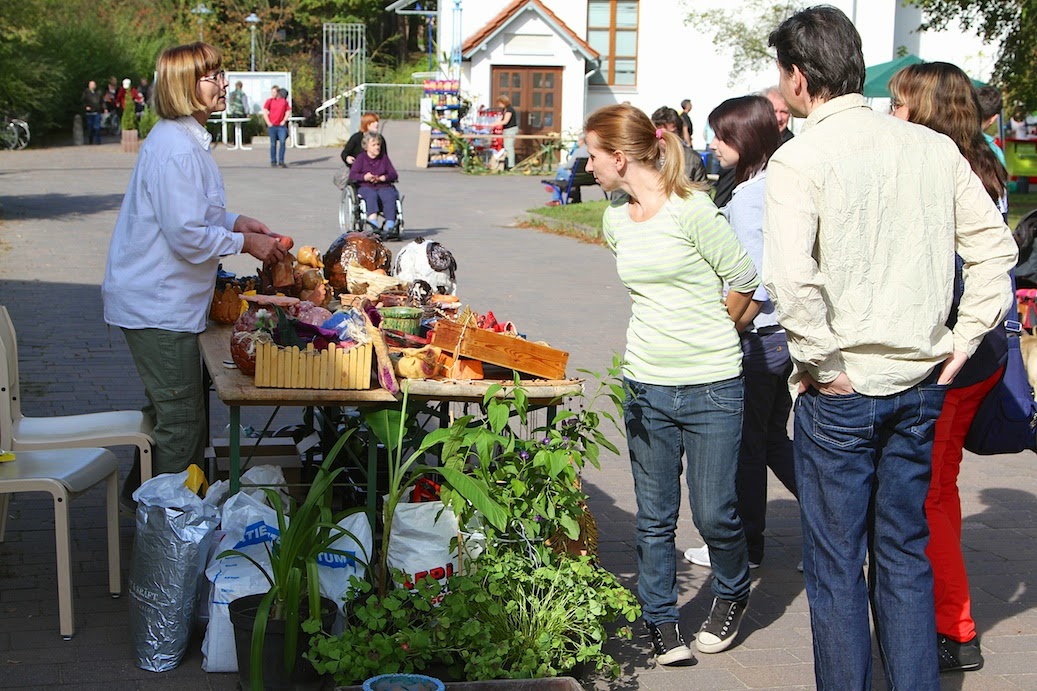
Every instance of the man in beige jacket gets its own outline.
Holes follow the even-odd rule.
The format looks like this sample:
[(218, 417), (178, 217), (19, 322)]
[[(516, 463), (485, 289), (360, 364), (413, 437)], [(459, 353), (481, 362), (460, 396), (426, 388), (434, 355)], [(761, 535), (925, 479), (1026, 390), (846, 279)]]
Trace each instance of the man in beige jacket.
[[(795, 405), (795, 461), (803, 528), (804, 569), (811, 614), (817, 688), (842, 691), (871, 688), (870, 594), (888, 687), (916, 691), (939, 690), (931, 569), (925, 554), (928, 532), (923, 506), (928, 487), (933, 433), (946, 388), (987, 331), (999, 325), (1011, 301), (1008, 272), (1016, 262), (1016, 247), (1001, 215), (951, 140), (926, 128), (872, 112), (861, 93), (865, 71), (859, 34), (841, 10), (821, 5), (794, 14), (769, 36), (776, 50), (781, 92), (794, 116), (807, 118), (800, 134), (776, 151), (768, 168), (764, 230), (764, 281), (787, 335), (800, 395)], [(965, 288), (953, 331), (947, 328), (956, 253), (964, 259)], [(869, 549), (868, 583), (861, 572)]]

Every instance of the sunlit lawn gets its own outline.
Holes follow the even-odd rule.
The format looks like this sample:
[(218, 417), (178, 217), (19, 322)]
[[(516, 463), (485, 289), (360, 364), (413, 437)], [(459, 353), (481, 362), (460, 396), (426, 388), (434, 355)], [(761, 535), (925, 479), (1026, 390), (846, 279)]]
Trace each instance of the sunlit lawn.
[(1037, 208), (1037, 192), (1031, 192), (1026, 194), (1019, 194), (1017, 193), (1009, 195), (1009, 204), (1008, 223), (1009, 227), (1014, 229), (1019, 220), (1025, 215), (1031, 211)]

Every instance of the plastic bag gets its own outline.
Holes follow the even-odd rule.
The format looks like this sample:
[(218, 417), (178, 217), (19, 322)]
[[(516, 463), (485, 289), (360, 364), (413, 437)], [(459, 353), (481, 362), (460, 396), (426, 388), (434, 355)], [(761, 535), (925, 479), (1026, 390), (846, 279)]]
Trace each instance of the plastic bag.
[(458, 523), (455, 514), (440, 501), (415, 503), (398, 503), (394, 514), (387, 552), (387, 564), (390, 569), (400, 569), (404, 574), (403, 587), (412, 588), (415, 582), (429, 575), (444, 585), (447, 579), (458, 571), (459, 564), (457, 550), (451, 550), (451, 541), (459, 536)]
[[(274, 490), (279, 494), (283, 506), (287, 508), (289, 504), (289, 495), (287, 489), (287, 484), (282, 467), (274, 465), (260, 465), (249, 468), (242, 474), (240, 479), (242, 487), (241, 491), (257, 499), (262, 503), (268, 504), (268, 498), (262, 487), (248, 487), (248, 485), (260, 485)], [(273, 523), (276, 527), (276, 519)]]
[[(234, 672), (238, 671), (233, 629), (229, 614), (229, 604), (234, 600), (249, 595), (267, 593), (270, 581), (250, 562), (241, 556), (234, 555), (211, 560), (205, 574), (211, 584), (209, 591), (209, 620), (202, 646), (203, 659), (202, 666), (206, 672)], [(227, 500), (223, 509), (222, 529), (224, 536), (215, 554), (228, 549), (236, 549), (250, 556), (267, 570), (270, 564), (266, 546), (278, 537), (277, 514), (272, 508), (244, 492), (240, 492)], [(321, 595), (335, 601), (340, 608), (344, 607), (344, 598), (349, 597), (350, 576), (364, 577), (372, 546), (372, 536), (369, 522), (365, 514), (357, 513), (345, 518), (338, 524), (357, 538), (359, 544), (347, 535), (343, 535), (331, 547), (354, 556), (323, 553), (318, 556), (318, 575)]]
[(138, 668), (161, 673), (177, 667), (186, 651), (197, 609), (200, 577), (217, 522), (217, 508), (205, 502), (193, 491), (185, 486), (190, 472), (159, 475), (144, 483), (132, 494), (138, 505), (129, 581), (130, 603), (130, 632)]
[(333, 184), (341, 190), (345, 190), (349, 183), (348, 177), (350, 169), (344, 166), (333, 175)]

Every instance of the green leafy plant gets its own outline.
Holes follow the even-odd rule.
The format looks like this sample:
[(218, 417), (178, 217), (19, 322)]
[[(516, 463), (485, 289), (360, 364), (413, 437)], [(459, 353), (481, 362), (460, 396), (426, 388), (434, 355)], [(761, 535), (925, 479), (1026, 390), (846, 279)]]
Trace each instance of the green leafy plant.
[(120, 123), (122, 131), (129, 131), (137, 129), (137, 120), (135, 110), (135, 104), (132, 97), (132, 93), (130, 89), (126, 89), (123, 102), (123, 110)]
[[(408, 490), (418, 478), (431, 472), (444, 472), (443, 468), (431, 467), (420, 463), (430, 449), (446, 441), (455, 425), (435, 430), (424, 437), (412, 453), (404, 458), (404, 450), (407, 437), (406, 432), (413, 419), (408, 413), (409, 389), (406, 381), (403, 388), (403, 401), (400, 409), (381, 409), (364, 415), (365, 419), (372, 433), (385, 444), (389, 456), (388, 471), (388, 486), (384, 494), (382, 544), (378, 554), (378, 597), (384, 597), (388, 590), (388, 577), (387, 558), (389, 541), (396, 509)], [(449, 479), (468, 501), (479, 509), (492, 525), (503, 527), (506, 520), (502, 508), (489, 499), (483, 488), (473, 483), (462, 473), (451, 473)]]
[[(599, 427), (607, 420), (616, 425), (625, 392), (619, 380), (620, 362), (616, 357), (605, 378), (591, 371), (598, 385), (576, 410), (561, 411), (539, 428), (530, 426), (528, 394), (516, 377), (513, 387), (490, 386), (482, 402), (482, 417), (460, 416), (447, 426), (425, 434), (414, 424), (415, 416), (409, 414), (406, 386), (403, 406), (365, 415), (365, 421), (390, 452), (378, 586), (356, 584), (363, 593), (353, 602), (350, 625), (340, 636), (315, 635), (308, 656), (318, 671), (333, 674), (339, 684), (352, 684), (375, 674), (420, 671), (435, 663), (446, 665), (454, 677), (468, 679), (553, 677), (583, 662), (615, 676), (619, 665), (601, 649), (607, 637), (606, 626), (620, 617), (632, 623), (641, 612), (633, 595), (592, 559), (557, 552), (549, 543), (554, 539), (579, 537), (586, 497), (576, 480), (585, 463), (598, 464), (601, 448), (617, 451)], [(488, 546), (473, 566), (448, 579), (445, 591), (436, 580), (426, 579), (412, 589), (392, 588), (385, 562), (395, 509), (416, 478), (434, 472), (444, 477), (440, 497), (457, 512), (462, 526), (481, 524)], [(438, 449), (441, 465), (425, 466), (422, 457)], [(404, 454), (409, 439), (415, 439), (413, 452)]]
[[(417, 584), (414, 590), (394, 589), (379, 598), (367, 584), (356, 584), (367, 589), (351, 610), (352, 624), (338, 636), (319, 634), (312, 639), (308, 657), (319, 672), (332, 674), (339, 685), (354, 684), (376, 674), (420, 672), (435, 664), (447, 669), (451, 678), (473, 680), (558, 677), (583, 662), (615, 679), (620, 669), (615, 660), (601, 649), (609, 635), (606, 627), (619, 619), (632, 623), (641, 613), (636, 597), (590, 558), (556, 555), (536, 566), (519, 552), (489, 548), (475, 572), (449, 578), (447, 594), (441, 596), (439, 583), (427, 577)], [(624, 624), (617, 635), (630, 638), (630, 628)]]
[[(604, 418), (620, 429), (616, 415), (621, 414), (624, 391), (617, 378), (620, 370), (620, 360), (616, 356), (605, 377), (596, 372), (580, 370), (596, 379), (597, 387), (591, 395), (582, 399), (578, 410), (561, 410), (543, 426), (530, 429), (528, 394), (517, 377), (506, 392), (500, 384), (489, 387), (483, 399), (484, 417), (467, 416), (459, 418), (444, 431), (439, 471), (447, 481), (440, 498), (457, 513), (460, 525), (468, 525), (484, 512), (471, 498), (500, 506), (505, 515), (503, 528), (499, 521), (491, 521), (486, 528), (488, 539), (512, 543), (523, 549), (527, 543), (537, 546), (554, 537), (565, 536), (574, 541), (581, 535), (579, 521), (585, 510), (585, 495), (579, 485), (579, 474), (588, 463), (599, 468), (600, 448), (619, 453), (600, 428)], [(594, 409), (599, 402), (611, 404), (600, 411)]]
[(151, 108), (146, 106), (141, 116), (138, 128), (141, 137), (144, 139), (159, 120), (157, 113)]
[(250, 556), (237, 550), (225, 550), (217, 558), (236, 554), (246, 559), (262, 572), (270, 584), (270, 588), (261, 601), (256, 614), (250, 650), (251, 689), (263, 689), (263, 648), (269, 620), (285, 620), (284, 667), (289, 674), (294, 667), (297, 655), (301, 613), (304, 597), (308, 608), (308, 629), (317, 630), (320, 626), (320, 602), (318, 568), (318, 556), (323, 553), (351, 556), (330, 546), (344, 536), (356, 537), (337, 524), (345, 517), (361, 509), (351, 509), (334, 515), (331, 508), (333, 484), (342, 468), (331, 469), (335, 458), (348, 439), (348, 433), (342, 436), (319, 468), (304, 500), (291, 514), (290, 520), (279, 494), (270, 488), (263, 488), (277, 516), (279, 534), (271, 547), (267, 546), (271, 568), (266, 568)]

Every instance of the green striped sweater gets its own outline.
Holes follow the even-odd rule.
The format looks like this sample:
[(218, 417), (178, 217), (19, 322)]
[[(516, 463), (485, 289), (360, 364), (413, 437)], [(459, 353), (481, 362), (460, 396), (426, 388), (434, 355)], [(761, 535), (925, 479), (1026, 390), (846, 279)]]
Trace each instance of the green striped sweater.
[(674, 194), (651, 219), (639, 223), (630, 219), (626, 197), (612, 202), (603, 217), (603, 235), (616, 257), (618, 274), (632, 297), (632, 316), (628, 326), (624, 375), (639, 382), (672, 386), (711, 383), (741, 375), (741, 352), (738, 336), (724, 304), (723, 287), (726, 282), (736, 292), (752, 293), (759, 284), (753, 262), (745, 252), (725, 218), (705, 193), (696, 190), (685, 200)]

